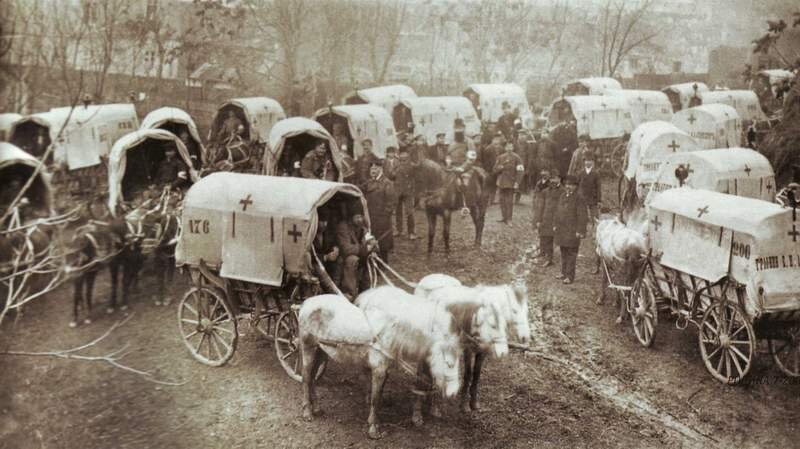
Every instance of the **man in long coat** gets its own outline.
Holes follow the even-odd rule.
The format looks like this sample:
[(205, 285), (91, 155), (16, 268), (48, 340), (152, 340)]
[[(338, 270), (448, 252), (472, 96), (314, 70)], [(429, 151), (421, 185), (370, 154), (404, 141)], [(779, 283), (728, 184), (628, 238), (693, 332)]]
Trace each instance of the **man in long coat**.
[(497, 175), (493, 172), (497, 161), (497, 157), (503, 153), (504, 149), (503, 143), (504, 137), (502, 133), (498, 131), (492, 139), (489, 145), (485, 146), (480, 153), (478, 163), (486, 171), (487, 175), (485, 186), (486, 190), (485, 195), (487, 202), (487, 206), (492, 204), (495, 198), (497, 187)]
[(465, 135), (465, 124), (462, 118), (456, 118), (454, 121), (454, 139), (449, 148), (448, 149), (448, 156), (450, 160), (450, 165), (454, 167), (463, 167), (467, 161), (469, 151), (476, 152), (476, 148), (474, 142), (470, 138)]
[(369, 139), (365, 139), (361, 141), (362, 145), (363, 153), (356, 162), (356, 177), (358, 185), (362, 190), (371, 177), (369, 175), (371, 164), (379, 158), (373, 153), (373, 142)]
[(537, 231), (539, 239), (539, 252), (536, 258), (543, 258), (542, 267), (548, 267), (553, 264), (554, 242), (554, 218), (557, 204), (562, 192), (562, 188), (558, 172), (554, 168), (553, 170), (543, 169), (540, 174), (540, 179), (537, 183), (533, 193), (534, 226)]
[(365, 260), (374, 249), (374, 240), (365, 240), (366, 230), (362, 213), (359, 207), (358, 210), (351, 211), (349, 220), (341, 220), (336, 227), (336, 246), (340, 249), (341, 285), (343, 293), (352, 301), (359, 294), (359, 271), (364, 265)]
[(514, 199), (514, 193), (519, 187), (524, 171), (524, 166), (520, 157), (514, 151), (514, 146), (513, 142), (509, 141), (505, 145), (505, 152), (498, 157), (493, 172), (497, 177), (497, 186), (500, 191), (500, 203), (502, 218), (500, 221), (512, 227)]
[(412, 161), (406, 148), (400, 150), (399, 161), (394, 171), (394, 184), (397, 197), (395, 214), (396, 218), (396, 224), (395, 228), (398, 236), (403, 234), (404, 220), (406, 221), (409, 238), (411, 240), (416, 240), (415, 227), (414, 204), (417, 188), (416, 176), (419, 171), (420, 163)]
[(436, 136), (436, 143), (432, 146), (429, 147), (428, 158), (436, 162), (441, 166), (444, 167), (447, 156), (448, 151), (448, 147), (445, 141), (445, 133), (438, 133)]
[(370, 166), (370, 177), (365, 186), (364, 192), (369, 211), (371, 230), (378, 242), (380, 258), (389, 263), (389, 254), (393, 248), (394, 242), (392, 224), (392, 216), (397, 202), (397, 198), (393, 184), (383, 173), (383, 163), (382, 159), (375, 159)]
[(564, 284), (571, 284), (575, 278), (576, 263), (581, 239), (586, 236), (587, 214), (586, 203), (578, 191), (578, 180), (573, 176), (566, 176), (564, 192), (560, 196), (556, 208), (554, 226), (554, 243), (559, 246), (561, 255), (561, 273), (555, 277), (562, 280)]

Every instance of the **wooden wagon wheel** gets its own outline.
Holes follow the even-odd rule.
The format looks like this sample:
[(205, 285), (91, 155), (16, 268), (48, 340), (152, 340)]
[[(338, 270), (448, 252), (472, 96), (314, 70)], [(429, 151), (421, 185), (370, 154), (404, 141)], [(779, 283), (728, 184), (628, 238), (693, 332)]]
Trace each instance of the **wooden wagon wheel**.
[[(282, 313), (278, 319), (275, 328), (274, 342), (277, 356), (279, 362), (289, 376), (291, 378), (298, 382), (302, 382), (302, 359), (300, 354), (298, 324), (295, 312), (290, 310)], [(316, 375), (316, 379), (320, 378), (324, 372), (327, 365), (327, 360), (320, 365)]]
[(788, 329), (784, 338), (780, 339), (768, 339), (768, 343), (769, 349), (775, 363), (780, 370), (790, 377), (800, 377), (800, 326), (793, 326)]
[(622, 139), (612, 150), (608, 158), (610, 166), (609, 167), (609, 171), (617, 178), (623, 176), (626, 162), (627, 148), (627, 144)]
[(633, 329), (637, 339), (644, 347), (651, 347), (655, 339), (657, 322), (658, 322), (658, 313), (656, 297), (649, 281), (643, 278), (635, 283), (628, 297), (628, 307), (631, 318)]
[(699, 346), (704, 363), (708, 371), (719, 381), (732, 385), (741, 381), (747, 374), (752, 366), (756, 343), (755, 332), (750, 322), (737, 305), (723, 300), (711, 305), (706, 309), (701, 321), (698, 336)]
[(178, 316), (178, 323), (183, 341), (195, 359), (209, 366), (221, 366), (228, 362), (234, 354), (238, 338), (237, 322), (230, 306), (219, 291), (213, 288), (203, 287), (196, 287), (189, 290), (184, 296), (179, 305)]

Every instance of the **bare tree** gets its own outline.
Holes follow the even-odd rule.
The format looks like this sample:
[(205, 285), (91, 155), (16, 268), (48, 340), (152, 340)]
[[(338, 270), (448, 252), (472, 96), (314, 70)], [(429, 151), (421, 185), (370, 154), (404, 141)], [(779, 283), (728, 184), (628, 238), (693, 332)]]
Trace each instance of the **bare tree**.
[(653, 0), (642, 0), (636, 7), (628, 9), (625, 0), (608, 0), (601, 12), (600, 18), (602, 50), (601, 55), (601, 76), (614, 76), (621, 65), (633, 50), (649, 42), (658, 35), (659, 31), (648, 27), (647, 14), (653, 4)]
[(114, 60), (115, 54), (120, 46), (120, 35), (123, 30), (123, 26), (130, 11), (130, 2), (126, 0), (101, 0), (84, 3), (83, 19), (83, 25), (88, 27), (89, 33), (85, 48), (89, 55), (89, 63), (94, 81), (94, 98), (98, 101), (103, 98), (108, 74)]
[(355, 47), (356, 40), (355, 36), (358, 25), (359, 3), (348, 0), (342, 0), (335, 2), (331, 2), (321, 11), (323, 28), (317, 37), (319, 41), (314, 44), (318, 49), (318, 57), (323, 74), (323, 78), (328, 80), (329, 90), (326, 94), (326, 100), (337, 101), (340, 93), (337, 87), (344, 74), (349, 76), (351, 84), (355, 84), (355, 74), (354, 57), (356, 52)]
[(359, 21), (362, 25), (360, 31), (365, 43), (368, 57), (369, 67), (372, 73), (374, 82), (379, 84), (384, 82), (390, 65), (398, 50), (407, 17), (407, 4), (401, 0), (371, 0), (358, 4), (361, 11)]

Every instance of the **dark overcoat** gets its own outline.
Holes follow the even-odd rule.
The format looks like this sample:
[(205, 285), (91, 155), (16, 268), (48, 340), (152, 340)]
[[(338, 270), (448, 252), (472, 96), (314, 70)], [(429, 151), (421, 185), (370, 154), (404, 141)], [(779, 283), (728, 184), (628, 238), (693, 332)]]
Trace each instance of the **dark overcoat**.
[(570, 247), (578, 247), (580, 244), (580, 239), (575, 235), (579, 233), (585, 236), (588, 218), (586, 204), (579, 192), (568, 193), (565, 188), (559, 198), (556, 206), (554, 226), (554, 241), (557, 246)]

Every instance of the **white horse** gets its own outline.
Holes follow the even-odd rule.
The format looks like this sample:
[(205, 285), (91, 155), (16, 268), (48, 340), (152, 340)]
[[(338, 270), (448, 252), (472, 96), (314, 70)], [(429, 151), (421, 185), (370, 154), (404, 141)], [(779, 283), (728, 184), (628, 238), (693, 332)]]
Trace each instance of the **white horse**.
[[(465, 287), (456, 279), (444, 274), (427, 275), (419, 284), (431, 279), (425, 283), (426, 287), (437, 286), (437, 288), (416, 289), (418, 294), (438, 303), (453, 304), (481, 301), (491, 304), (499, 310), (508, 326), (507, 333), (513, 335), (525, 346), (529, 343), (531, 336), (530, 323), (528, 317), (529, 308), (527, 286), (523, 281), (517, 281), (510, 285)], [(473, 339), (462, 340), (464, 351), (464, 376), (460, 393), (462, 411), (479, 410), (478, 387), (483, 363), (490, 352), (488, 347)], [(430, 412), (435, 416), (439, 415), (438, 405), (434, 399)], [(494, 352), (495, 357), (501, 357), (506, 354)]]
[(459, 286), (463, 284), (458, 279), (445, 274), (435, 273), (427, 275), (420, 280), (415, 287), (414, 295), (422, 297), (427, 297), (432, 291), (443, 287), (452, 286)]
[[(606, 291), (609, 286), (609, 277), (613, 277), (612, 282), (622, 286), (632, 286), (645, 259), (646, 249), (646, 241), (644, 233), (646, 229), (646, 219), (642, 225), (642, 218), (633, 215), (627, 224), (623, 223), (616, 217), (604, 216), (599, 220), (596, 231), (596, 252), (605, 264), (607, 271), (602, 269), (601, 276), (602, 282), (600, 295), (597, 300), (597, 304), (602, 304), (606, 296)], [(621, 323), (626, 315), (626, 305), (622, 294), (617, 294), (617, 300), (619, 312), (616, 322)]]

